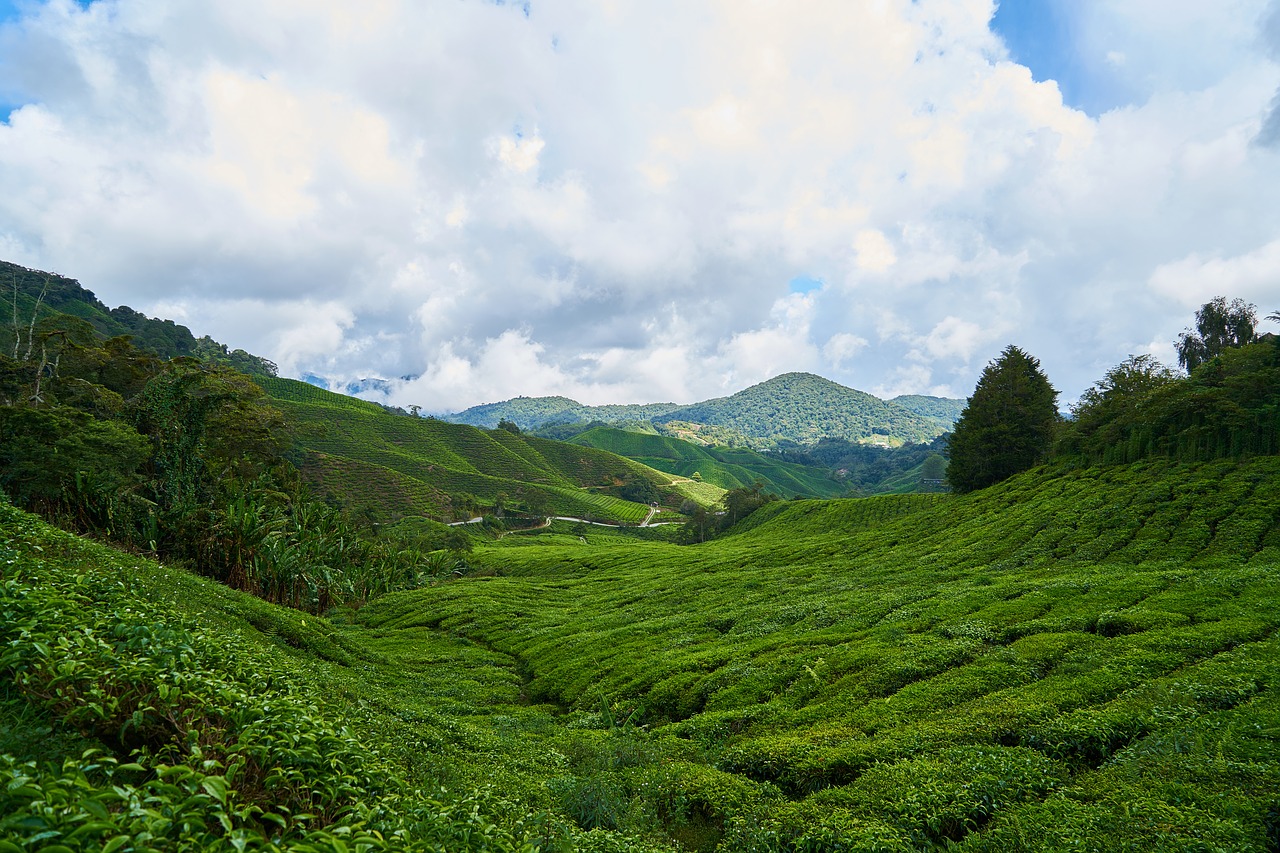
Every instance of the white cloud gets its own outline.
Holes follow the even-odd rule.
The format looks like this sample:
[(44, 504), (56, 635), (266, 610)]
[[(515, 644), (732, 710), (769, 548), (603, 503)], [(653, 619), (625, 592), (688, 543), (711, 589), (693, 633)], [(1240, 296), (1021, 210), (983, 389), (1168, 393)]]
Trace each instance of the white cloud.
[[(1039, 356), (1058, 388), (1082, 390), (1141, 341), (1171, 340), (1210, 295), (1271, 299), (1280, 228), (1280, 154), (1256, 143), (1280, 76), (1258, 27), (1266, 0), (1099, 0), (1075, 7), (1081, 61), (1097, 63), (1135, 94), (1131, 106), (1093, 118), (1064, 106), (1054, 81), (1035, 82), (988, 29), (993, 0), (774, 3), (536, 0), (531, 5), (386, 1), (360, 5), (262, 0), (188, 5), (149, 0), (77, 3), (41, 3), (0, 33), (0, 87), (28, 102), (0, 126), (0, 250), (6, 258), (76, 276), (108, 303), (174, 312), (197, 332), (334, 379), (420, 375), (396, 386), (396, 402), (450, 409), (516, 394), (563, 393), (586, 401), (692, 399), (731, 392), (782, 370), (813, 370), (860, 388), (967, 393), (985, 361), (1013, 341)], [(826, 283), (806, 296), (782, 296), (799, 272)]]
[(1178, 301), (1191, 310), (1198, 307), (1216, 296), (1227, 295), (1257, 302), (1269, 300), (1280, 304), (1280, 237), (1251, 251), (1230, 258), (1208, 257), (1195, 253), (1176, 261), (1161, 265), (1150, 275), (1149, 286), (1158, 293)]
[(852, 360), (856, 355), (867, 347), (870, 343), (864, 338), (848, 333), (838, 333), (830, 337), (822, 349), (823, 356), (828, 362), (837, 367), (842, 367)]

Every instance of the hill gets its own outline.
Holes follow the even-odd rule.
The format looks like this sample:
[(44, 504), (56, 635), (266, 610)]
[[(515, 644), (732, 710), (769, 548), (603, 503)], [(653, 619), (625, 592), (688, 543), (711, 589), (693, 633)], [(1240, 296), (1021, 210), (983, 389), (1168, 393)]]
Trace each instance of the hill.
[(658, 432), (708, 446), (729, 444), (750, 446), (758, 450), (793, 444), (810, 445), (827, 437), (895, 446), (907, 442), (925, 442), (949, 430), (963, 409), (966, 401), (915, 395), (898, 397), (889, 402), (811, 374), (790, 372), (731, 395), (686, 406), (669, 403), (587, 406), (565, 397), (522, 397), (478, 406), (444, 417), (449, 421), (491, 428), (504, 419), (528, 431), (556, 425), (578, 425), (576, 429), (554, 431), (555, 438), (566, 438), (597, 425), (653, 424)]
[(260, 376), (257, 381), (295, 426), (295, 441), (304, 478), (318, 491), (388, 521), (411, 514), (464, 519), (480, 513), (576, 516), (630, 522), (644, 520), (650, 500), (678, 506), (685, 497), (671, 487), (670, 475), (601, 450), (497, 430), (487, 431), (463, 424), (392, 414), (379, 405), (330, 392), (296, 380)]
[(74, 330), (76, 323), (84, 323), (100, 339), (129, 335), (136, 348), (164, 359), (188, 356), (231, 366), (246, 372), (275, 375), (275, 364), (240, 350), (229, 351), (227, 347), (207, 337), (196, 339), (187, 327), (166, 319), (150, 318), (127, 306), (109, 308), (73, 279), (0, 261), (0, 294), (11, 321), (0, 328), (0, 353), (14, 354), (51, 332)]
[(646, 421), (678, 408), (675, 403), (588, 406), (563, 396), (519, 397), (510, 400), (476, 406), (457, 413), (444, 416), (446, 420), (492, 429), (504, 420), (515, 424), (523, 430), (531, 430), (551, 424), (570, 423)]
[(730, 428), (745, 436), (755, 449), (772, 448), (784, 443), (811, 444), (828, 437), (895, 444), (927, 441), (945, 431), (938, 424), (902, 407), (811, 374), (788, 373), (728, 396), (677, 409), (653, 419), (657, 424), (680, 421)]
[[(966, 497), (924, 495), (768, 504), (735, 535), (703, 546), (567, 544), (480, 549), (465, 579), (383, 597), (338, 622), (272, 607), (185, 573), (86, 544), (0, 505), (5, 570), (0, 751), (12, 783), (0, 794), (0, 833), (22, 845), (35, 837), (83, 850), (151, 831), (154, 845), (211, 844), (229, 831), (291, 849), (359, 840), (369, 849), (447, 849), (722, 850), (1269, 850), (1280, 827), (1275, 793), (1280, 784), (1280, 542), (1280, 457), (1186, 465), (1163, 461), (1102, 468), (1044, 467)], [(195, 747), (168, 719), (199, 721)], [(87, 748), (99, 750), (90, 767), (77, 758)]]
[(602, 694), (618, 709), (642, 708), (652, 750), (681, 759), (641, 761), (640, 770), (580, 767), (575, 784), (610, 793), (620, 827), (641, 801), (663, 815), (665, 790), (685, 803), (669, 830), (693, 849), (743, 850), (773, 838), (771, 849), (919, 849), (959, 842), (963, 850), (1054, 850), (1106, 839), (1097, 849), (1195, 849), (1203, 837), (1226, 849), (1265, 849), (1277, 827), (1274, 794), (1280, 773), (1280, 615), (1266, 603), (1280, 595), (1280, 457), (1186, 467), (1164, 463), (1098, 470), (1041, 469), (970, 497), (916, 496), (770, 503), (735, 537), (698, 547), (660, 546), (585, 554), (561, 547), (500, 553), (505, 578), (387, 596), (361, 613), (361, 623), (384, 631), (433, 629), (459, 635), (520, 660), (529, 696), (592, 715)]
[(670, 474), (686, 477), (697, 475), (703, 481), (728, 489), (749, 487), (758, 481), (764, 484), (766, 490), (788, 498), (798, 495), (814, 497), (833, 497), (843, 494), (845, 487), (828, 477), (825, 469), (780, 461), (744, 448), (702, 447), (672, 437), (635, 433), (607, 427), (597, 427), (573, 437), (570, 443), (593, 447), (623, 456)]
[(900, 395), (887, 401), (937, 423), (948, 432), (960, 417), (967, 404), (967, 400), (921, 395)]

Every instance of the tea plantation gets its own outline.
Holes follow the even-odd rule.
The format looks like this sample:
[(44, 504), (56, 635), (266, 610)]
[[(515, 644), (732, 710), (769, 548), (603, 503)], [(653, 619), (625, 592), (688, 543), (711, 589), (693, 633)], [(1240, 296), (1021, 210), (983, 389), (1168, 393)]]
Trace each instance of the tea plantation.
[(1280, 845), (1280, 456), (1188, 464), (1159, 460), (1085, 469), (1059, 461), (974, 494), (773, 502), (724, 537), (697, 547), (553, 528), (475, 548), (467, 575), (319, 617), (273, 606), (186, 573), (90, 544), (0, 504), (0, 850), (186, 850), (1269, 851)]

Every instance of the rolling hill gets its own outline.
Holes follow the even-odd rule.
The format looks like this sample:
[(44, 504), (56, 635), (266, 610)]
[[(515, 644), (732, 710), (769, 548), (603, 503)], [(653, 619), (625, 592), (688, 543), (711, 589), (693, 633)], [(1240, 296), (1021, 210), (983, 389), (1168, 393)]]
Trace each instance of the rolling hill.
[(385, 596), (333, 620), (270, 605), (182, 571), (84, 542), (0, 503), (1, 609), (0, 767), (11, 782), (0, 791), (0, 835), (20, 849), (56, 844), (67, 850), (123, 849), (144, 834), (155, 849), (218, 848), (231, 832), (250, 849), (698, 851), (1112, 851), (1269, 850), (1280, 829), (1280, 472), (1280, 456), (1183, 465), (1165, 459), (1125, 466), (1040, 468), (975, 494), (786, 502), (767, 505), (730, 537), (700, 546), (612, 542), (593, 548), (571, 533), (480, 547), (463, 579)]
[(632, 522), (642, 520), (648, 511), (645, 502), (624, 499), (623, 494), (644, 495), (676, 507), (685, 497), (672, 487), (669, 475), (605, 451), (499, 430), (486, 431), (464, 424), (392, 414), (376, 404), (327, 391), (297, 380), (258, 376), (257, 381), (295, 425), (300, 467), (307, 481), (319, 491), (391, 518), (408, 515), (466, 518), (478, 512), (493, 512), (501, 502), (509, 512), (560, 515)]
[(704, 481), (728, 489), (749, 487), (756, 481), (762, 482), (766, 490), (788, 498), (800, 495), (815, 497), (835, 497), (846, 491), (845, 487), (828, 477), (826, 470), (777, 460), (745, 448), (703, 447), (668, 436), (641, 434), (608, 427), (597, 427), (575, 436), (569, 443), (593, 447), (623, 456), (670, 474), (688, 478), (696, 474)]
[(904, 396), (888, 402), (811, 374), (789, 372), (729, 396), (684, 406), (668, 403), (637, 405), (586, 406), (566, 397), (524, 397), (478, 406), (444, 417), (450, 421), (492, 428), (505, 419), (527, 430), (555, 424), (581, 424), (584, 429), (593, 424), (651, 423), (662, 433), (708, 445), (746, 445), (760, 451), (790, 444), (810, 445), (828, 437), (896, 446), (906, 442), (925, 442), (949, 430), (963, 408), (965, 401), (923, 396)]

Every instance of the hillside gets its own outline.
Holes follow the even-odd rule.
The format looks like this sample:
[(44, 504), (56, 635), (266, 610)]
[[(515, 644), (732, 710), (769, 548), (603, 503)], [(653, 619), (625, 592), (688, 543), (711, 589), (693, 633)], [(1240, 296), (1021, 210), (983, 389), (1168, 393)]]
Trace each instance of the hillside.
[(492, 429), (504, 420), (515, 424), (523, 430), (535, 429), (549, 424), (568, 423), (647, 421), (678, 408), (675, 403), (627, 404), (588, 406), (563, 396), (544, 397), (519, 397), (505, 401), (480, 405), (443, 417), (448, 421)]
[[(180, 572), (85, 544), (0, 505), (6, 583), (0, 590), (6, 690), (0, 700), (4, 771), (22, 779), (0, 792), (0, 833), (22, 845), (35, 836), (87, 851), (147, 831), (165, 848), (194, 837), (214, 844), (228, 826), (248, 841), (271, 833), (283, 850), (359, 839), (369, 849), (689, 851), (792, 850), (1271, 850), (1280, 827), (1280, 613), (1280, 457), (1190, 465), (1156, 462), (1112, 468), (1041, 468), (967, 497), (925, 495), (769, 504), (731, 537), (694, 548), (639, 542), (592, 547), (559, 532), (553, 545), (481, 549), (465, 579), (383, 597), (339, 623), (280, 609)], [(204, 730), (198, 754), (162, 721), (198, 712)], [(61, 760), (102, 749), (92, 768)], [(150, 798), (151, 811), (126, 807), (133, 798)], [(317, 817), (293, 816), (302, 797)], [(119, 745), (120, 730), (147, 733)]]
[(32, 340), (57, 331), (74, 330), (76, 322), (84, 323), (101, 339), (127, 335), (138, 349), (166, 359), (187, 355), (228, 365), (247, 372), (274, 374), (275, 366), (268, 361), (239, 350), (229, 351), (227, 347), (207, 337), (196, 339), (188, 328), (171, 320), (150, 318), (126, 306), (109, 308), (73, 279), (0, 261), (0, 293), (6, 319), (14, 317), (0, 329), (0, 353), (14, 354), (15, 342), (23, 352)]
[(890, 443), (926, 441), (945, 431), (936, 424), (906, 409), (811, 374), (792, 373), (779, 376), (729, 396), (684, 407), (655, 418), (655, 422), (685, 421), (730, 428), (747, 437), (756, 449), (769, 448), (782, 443), (812, 444), (823, 438), (832, 437), (853, 440), (877, 440)]
[(668, 403), (629, 405), (586, 406), (566, 397), (522, 397), (478, 406), (444, 417), (449, 421), (491, 428), (504, 419), (524, 429), (539, 429), (554, 424), (580, 424), (579, 431), (593, 424), (651, 423), (666, 434), (711, 446), (725, 443), (746, 444), (756, 449), (769, 449), (782, 444), (812, 444), (826, 438), (876, 442), (891, 446), (907, 442), (925, 442), (949, 430), (963, 409), (965, 401), (915, 395), (898, 397), (888, 402), (811, 374), (790, 372), (731, 395), (685, 406)]
[(593, 447), (626, 457), (661, 471), (683, 477), (699, 476), (701, 480), (728, 489), (747, 487), (758, 481), (764, 484), (766, 490), (787, 498), (799, 495), (814, 497), (835, 497), (846, 491), (841, 484), (829, 478), (824, 469), (783, 462), (744, 448), (702, 447), (667, 436), (641, 434), (605, 427), (597, 427), (570, 439), (570, 443)]
[(946, 398), (922, 395), (900, 395), (889, 400), (888, 402), (935, 422), (949, 431), (964, 411), (967, 401), (962, 399)]
[(304, 478), (321, 492), (389, 521), (408, 514), (460, 518), (501, 511), (538, 515), (563, 515), (633, 522), (644, 519), (649, 498), (678, 506), (684, 496), (671, 488), (669, 475), (604, 451), (498, 430), (486, 431), (462, 424), (390, 414), (378, 405), (333, 393), (296, 380), (262, 377), (257, 380), (296, 427), (296, 441)]
[(874, 849), (913, 850), (960, 841), (962, 850), (1059, 850), (1089, 838), (1100, 849), (1198, 850), (1199, 839), (1221, 849), (1262, 851), (1275, 836), (1280, 763), (1280, 616), (1269, 603), (1280, 597), (1280, 457), (1186, 467), (1164, 463), (1098, 470), (1041, 469), (970, 497), (914, 496), (773, 503), (752, 517), (752, 529), (716, 543), (684, 549), (659, 545), (586, 554), (561, 547), (500, 553), (505, 577), (394, 595), (362, 611), (361, 623), (383, 631), (435, 629), (471, 639), (521, 661), (530, 696), (592, 714), (602, 693), (618, 708), (642, 708), (653, 751), (682, 757), (672, 765), (642, 762), (639, 770), (581, 767), (575, 784), (613, 792), (617, 825), (627, 826), (637, 798), (662, 815), (663, 790), (679, 790), (691, 849), (743, 850), (774, 837), (775, 849)]

